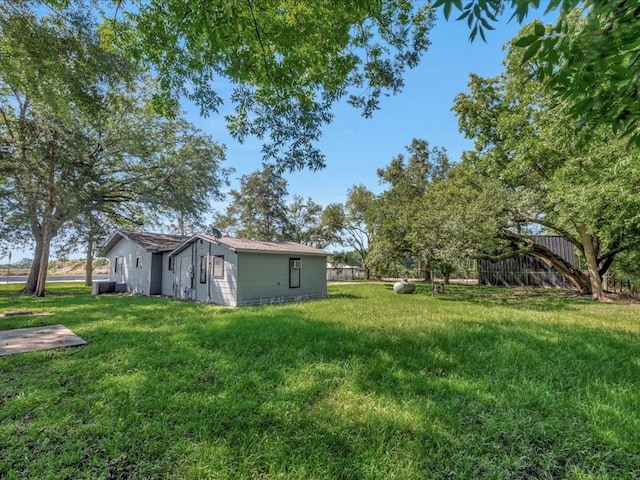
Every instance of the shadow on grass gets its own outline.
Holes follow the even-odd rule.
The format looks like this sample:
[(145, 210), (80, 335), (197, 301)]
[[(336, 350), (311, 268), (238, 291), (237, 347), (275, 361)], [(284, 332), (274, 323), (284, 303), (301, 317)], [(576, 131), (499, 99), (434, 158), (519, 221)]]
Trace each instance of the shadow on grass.
[[(535, 310), (539, 311), (568, 310), (575, 308), (577, 304), (583, 304), (591, 301), (589, 297), (570, 290), (537, 288), (529, 287), (500, 287), (453, 285), (446, 285), (444, 291), (435, 295), (440, 301), (457, 302), (464, 302), (491, 307), (497, 306), (506, 307), (522, 310)], [(427, 285), (420, 285), (418, 291), (419, 293), (431, 295), (431, 287)]]
[[(49, 469), (75, 476), (120, 478), (166, 476), (189, 478), (444, 478), (448, 476), (479, 478), (569, 477), (578, 473), (623, 478), (640, 469), (637, 445), (637, 421), (640, 339), (637, 333), (622, 336), (603, 328), (568, 325), (537, 327), (522, 317), (517, 325), (492, 324), (460, 317), (444, 325), (437, 317), (411, 327), (403, 326), (403, 312), (392, 311), (400, 320), (380, 329), (378, 323), (349, 315), (372, 308), (384, 309), (378, 286), (362, 294), (331, 295), (337, 302), (227, 309), (161, 299), (130, 297), (70, 297), (63, 302), (70, 323), (83, 330), (89, 344), (81, 349), (35, 353), (0, 364), (4, 389), (0, 409), (4, 438), (20, 438), (5, 449), (10, 462), (0, 462), (0, 477), (21, 471), (29, 478), (46, 477)], [(448, 292), (434, 300), (456, 301)]]
[[(588, 297), (569, 290), (536, 288), (530, 287), (515, 287), (511, 288), (484, 286), (458, 285), (446, 285), (436, 284), (438, 290), (434, 293), (431, 283), (416, 283), (416, 291), (411, 295), (429, 296), (441, 301), (458, 303), (462, 302), (489, 307), (505, 307), (523, 310), (550, 311), (572, 310), (575, 306), (576, 302), (580, 304), (591, 301)], [(393, 291), (393, 284), (385, 283), (384, 286), (387, 291)]]

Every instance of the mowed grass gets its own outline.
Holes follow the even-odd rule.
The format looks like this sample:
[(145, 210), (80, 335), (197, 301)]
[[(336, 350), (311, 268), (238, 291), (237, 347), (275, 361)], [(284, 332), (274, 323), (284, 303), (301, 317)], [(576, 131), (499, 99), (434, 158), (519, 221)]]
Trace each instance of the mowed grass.
[(54, 315), (0, 318), (0, 329), (63, 323), (90, 343), (85, 346), (0, 357), (0, 479), (162, 478), (183, 479), (361, 479), (520, 478), (619, 479), (640, 477), (640, 307), (593, 303), (564, 292), (514, 290), (453, 286), (433, 298), (422, 284), (415, 295), (395, 295), (388, 284), (331, 285), (328, 299), (296, 304), (233, 309), (147, 297), (89, 295), (87, 288), (60, 284), (44, 299), (15, 296), (11, 286), (0, 288), (0, 311), (22, 309), (50, 312)]

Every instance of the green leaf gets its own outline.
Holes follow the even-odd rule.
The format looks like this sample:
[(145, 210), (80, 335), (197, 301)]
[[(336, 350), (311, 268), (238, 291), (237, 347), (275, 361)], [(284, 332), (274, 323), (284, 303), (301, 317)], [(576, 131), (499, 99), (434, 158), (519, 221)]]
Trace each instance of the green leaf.
[(449, 20), (450, 14), (451, 14), (452, 4), (451, 2), (447, 2), (444, 6), (444, 16), (446, 20)]
[(481, 17), (480, 21), (483, 27), (484, 28), (488, 30), (495, 30), (495, 29), (486, 19), (482, 18)]
[(535, 35), (540, 36), (544, 36), (545, 32), (545, 28), (543, 24), (538, 22), (536, 23), (535, 24), (534, 29)]
[(515, 46), (520, 47), (526, 47), (532, 44), (538, 40), (538, 37), (535, 35), (528, 35), (518, 38), (514, 44)]
[(525, 63), (531, 59), (537, 52), (540, 48), (542, 44), (542, 42), (538, 41), (534, 43), (528, 48), (523, 56), (522, 63)]
[(479, 32), (482, 39), (486, 44), (487, 42), (485, 35), (484, 30), (481, 25), (479, 28)]
[(468, 12), (469, 14), (467, 18), (468, 29), (469, 28), (471, 28), (473, 24), (474, 18), (471, 11), (469, 10)]
[(476, 24), (473, 28), (470, 34), (470, 40), (472, 43), (475, 39), (477, 35), (478, 31), (478, 25), (476, 22)]

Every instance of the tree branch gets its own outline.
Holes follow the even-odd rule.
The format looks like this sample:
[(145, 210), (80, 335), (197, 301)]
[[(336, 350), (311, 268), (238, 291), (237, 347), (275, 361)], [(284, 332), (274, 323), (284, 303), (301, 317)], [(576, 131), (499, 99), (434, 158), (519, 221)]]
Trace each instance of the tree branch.
[(263, 56), (263, 61), (267, 78), (272, 82), (272, 77), (270, 73), (269, 66), (267, 60), (268, 57), (266, 49), (262, 39), (258, 22), (253, 9), (252, 0), (247, 0), (247, 1), (252, 18), (253, 23), (257, 39), (259, 43), (262, 50)]

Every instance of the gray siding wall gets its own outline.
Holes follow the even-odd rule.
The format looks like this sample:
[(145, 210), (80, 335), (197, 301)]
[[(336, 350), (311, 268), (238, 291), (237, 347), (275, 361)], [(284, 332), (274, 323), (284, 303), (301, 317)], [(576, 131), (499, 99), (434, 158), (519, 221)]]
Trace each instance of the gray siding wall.
[[(237, 255), (226, 247), (205, 241), (196, 240), (176, 257), (175, 268), (176, 297), (229, 306), (236, 306), (237, 290)], [(224, 256), (224, 278), (212, 278), (213, 262), (213, 256)], [(200, 257), (205, 256), (206, 266), (206, 283), (200, 283)], [(189, 272), (189, 265), (193, 272), (193, 277)]]
[[(150, 291), (151, 276), (152, 254), (134, 242), (127, 239), (122, 239), (110, 250), (108, 258), (110, 262), (109, 273), (109, 280), (127, 284), (127, 292), (149, 295)], [(114, 269), (116, 262), (116, 257), (124, 257), (122, 272), (115, 273)], [(136, 259), (138, 256), (142, 257), (142, 268), (136, 268)]]
[[(309, 256), (293, 254), (239, 252), (238, 257), (238, 305), (268, 303), (310, 298), (321, 298), (326, 297), (327, 288), (326, 273), (326, 256)], [(300, 288), (289, 288), (289, 258), (300, 258), (302, 262), (300, 284)]]
[(169, 252), (162, 252), (162, 280), (161, 295), (173, 297), (174, 295), (174, 271), (169, 270)]

